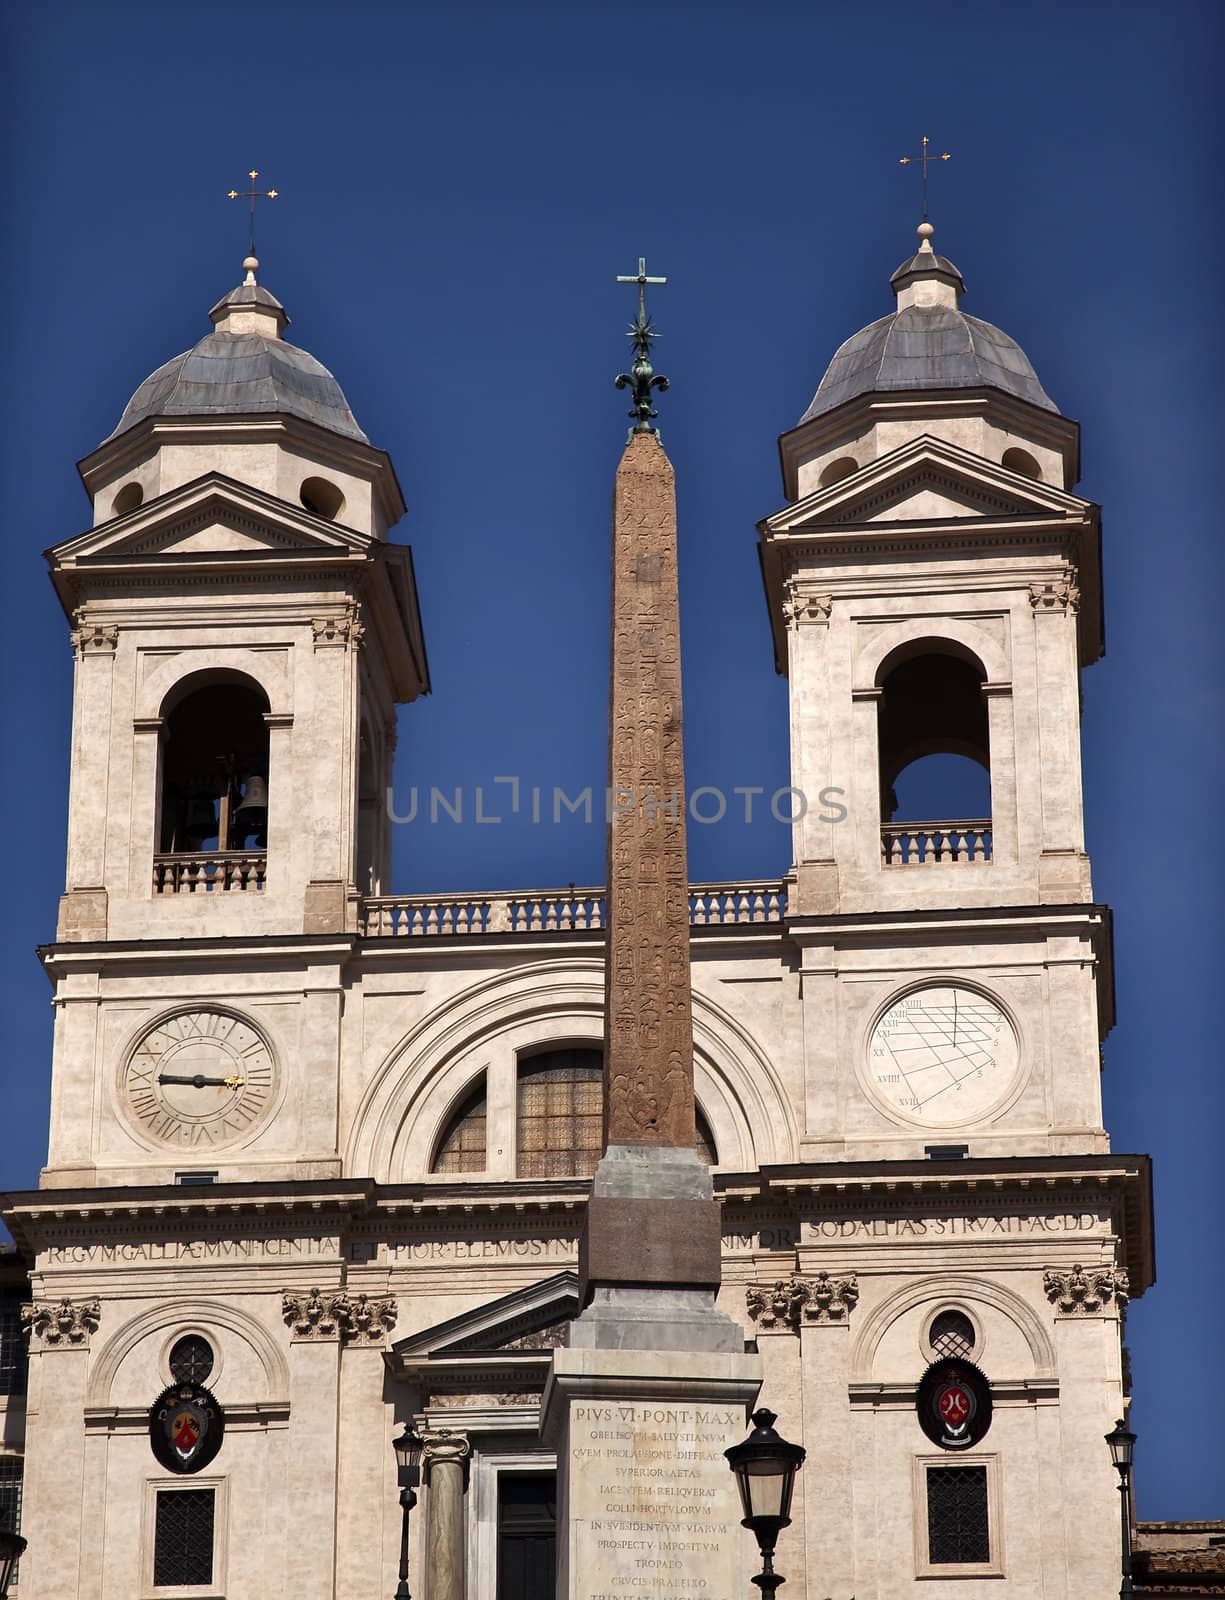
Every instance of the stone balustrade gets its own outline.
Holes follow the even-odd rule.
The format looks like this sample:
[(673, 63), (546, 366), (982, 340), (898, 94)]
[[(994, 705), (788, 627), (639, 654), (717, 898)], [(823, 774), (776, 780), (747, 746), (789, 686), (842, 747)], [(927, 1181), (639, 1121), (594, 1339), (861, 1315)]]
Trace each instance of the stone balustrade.
[(154, 855), (153, 886), (154, 894), (179, 894), (229, 892), (258, 892), (264, 889), (267, 857), (264, 851), (203, 851), (194, 853), (168, 853)]
[(906, 866), (910, 867), (989, 862), (992, 857), (992, 825), (989, 819), (921, 823), (887, 824), (881, 830), (883, 866), (889, 867)]
[[(569, 888), (557, 890), (463, 895), (372, 896), (362, 900), (360, 930), (366, 937), (412, 937), (490, 933), (517, 934), (602, 930), (605, 924), (604, 891), (600, 888)], [(786, 913), (786, 889), (780, 881), (693, 885), (690, 892), (690, 920), (692, 927), (782, 923)]]

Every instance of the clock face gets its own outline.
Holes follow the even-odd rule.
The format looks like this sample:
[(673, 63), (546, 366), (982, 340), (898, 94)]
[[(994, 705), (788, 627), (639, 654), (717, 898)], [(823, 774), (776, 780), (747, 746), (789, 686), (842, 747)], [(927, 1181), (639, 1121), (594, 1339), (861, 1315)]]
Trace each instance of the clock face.
[(268, 1044), (253, 1025), (226, 1011), (202, 1009), (178, 1013), (160, 1022), (141, 1038), (123, 1070), (121, 1085), (126, 1108), (140, 1130), (156, 1143), (181, 1148), (204, 1149), (235, 1142), (252, 1132), (273, 1101), (274, 1067)]
[(978, 1120), (996, 1108), (1014, 1085), (1020, 1055), (1016, 1035), (1002, 1007), (980, 993), (960, 985), (926, 987), (906, 994), (891, 1005), (880, 1018), (870, 1035), (867, 1073), (870, 1086), (890, 1111), (928, 1126), (959, 1126)]

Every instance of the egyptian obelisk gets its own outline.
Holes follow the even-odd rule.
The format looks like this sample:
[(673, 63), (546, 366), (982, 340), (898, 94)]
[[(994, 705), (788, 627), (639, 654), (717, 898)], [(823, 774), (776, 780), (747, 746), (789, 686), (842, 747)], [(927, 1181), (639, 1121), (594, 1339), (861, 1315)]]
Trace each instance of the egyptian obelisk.
[(632, 389), (634, 424), (616, 474), (613, 515), (609, 796), (604, 1058), (605, 1149), (596, 1171), (580, 1248), (581, 1310), (555, 1359), (545, 1397), (544, 1428), (557, 1445), (559, 1479), (558, 1600), (608, 1600), (649, 1591), (664, 1600), (701, 1591), (704, 1600), (731, 1600), (741, 1592), (743, 1545), (735, 1489), (722, 1451), (739, 1438), (761, 1382), (759, 1358), (745, 1353), (743, 1328), (714, 1305), (721, 1274), (719, 1211), (709, 1169), (696, 1150), (677, 560), (675, 474), (653, 425), (652, 391), (668, 385), (651, 367), (652, 328), (644, 301), (646, 266), (638, 264), (639, 313), (630, 330), (635, 362), (616, 384)]

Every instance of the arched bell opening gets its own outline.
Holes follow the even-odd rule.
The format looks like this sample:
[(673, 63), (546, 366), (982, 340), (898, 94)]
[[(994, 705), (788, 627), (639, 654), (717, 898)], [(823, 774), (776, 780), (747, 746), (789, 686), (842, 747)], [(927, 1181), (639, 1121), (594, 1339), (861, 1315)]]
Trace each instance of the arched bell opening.
[(957, 642), (930, 639), (913, 642), (886, 660), (879, 673), (878, 748), (884, 859), (888, 865), (937, 860), (987, 860), (991, 852), (991, 763), (988, 712), (983, 690), (988, 677), (981, 662)]
[(357, 882), (363, 895), (376, 895), (381, 892), (380, 871), (381, 856), (380, 841), (380, 791), (377, 754), (369, 725), (363, 720), (359, 732), (357, 830)]
[(157, 835), (162, 854), (188, 854), (265, 851), (267, 840), (269, 760), (268, 701), (262, 688), (238, 673), (198, 674), (176, 686), (163, 707), (162, 783)]

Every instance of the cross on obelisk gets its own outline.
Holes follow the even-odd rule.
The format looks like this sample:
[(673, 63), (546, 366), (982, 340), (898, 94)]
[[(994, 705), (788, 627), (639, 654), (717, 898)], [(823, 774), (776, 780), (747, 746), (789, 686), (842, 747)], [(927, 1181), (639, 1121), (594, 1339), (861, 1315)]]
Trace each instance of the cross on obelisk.
[(259, 171), (252, 168), (247, 175), (252, 186), (246, 191), (230, 190), (227, 197), (233, 200), (246, 197), (249, 201), (249, 256), (255, 257), (255, 230), (256, 200), (263, 197), (272, 200), (278, 197), (279, 190), (273, 189), (261, 191), (254, 187)]
[(629, 336), (634, 346), (634, 359), (630, 372), (618, 375), (614, 385), (619, 389), (631, 387), (635, 407), (629, 414), (636, 422), (630, 435), (656, 432), (650, 425), (657, 415), (651, 404), (650, 396), (653, 388), (663, 392), (669, 387), (669, 381), (665, 376), (655, 374), (650, 359), (650, 344), (657, 336), (646, 310), (645, 290), (648, 285), (665, 285), (667, 277), (647, 275), (645, 258), (639, 258), (637, 275), (618, 275), (617, 282), (623, 284), (637, 284), (639, 293), (638, 315), (629, 327)]
[(928, 165), (932, 162), (944, 162), (951, 159), (951, 153), (945, 152), (937, 155), (929, 153), (929, 138), (925, 134), (921, 139), (921, 153), (917, 156), (906, 156), (899, 159), (899, 164), (912, 164), (917, 162), (921, 165), (922, 183), (922, 222), (928, 221)]
[(668, 280), (663, 276), (649, 276), (646, 271), (645, 258), (639, 258), (637, 275), (618, 275), (616, 281), (622, 284), (637, 284), (639, 291), (639, 301), (638, 322), (647, 325), (649, 321), (646, 313), (645, 290), (648, 285), (665, 285)]

